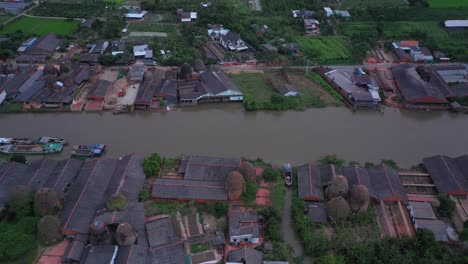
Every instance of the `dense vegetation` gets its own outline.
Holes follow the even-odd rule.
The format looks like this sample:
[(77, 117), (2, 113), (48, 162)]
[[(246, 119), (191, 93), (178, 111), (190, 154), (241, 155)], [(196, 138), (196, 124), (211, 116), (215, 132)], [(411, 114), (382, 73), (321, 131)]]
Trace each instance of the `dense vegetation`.
[(106, 9), (106, 3), (103, 1), (87, 1), (84, 3), (64, 3), (50, 2), (46, 1), (41, 3), (38, 7), (34, 8), (31, 12), (31, 14), (36, 16), (53, 17), (81, 18), (87, 18), (92, 17), (99, 16), (103, 15)]
[(452, 217), (456, 210), (456, 203), (450, 197), (446, 195), (441, 194), (437, 197), (440, 203), (439, 208), (438, 206), (437, 211), (441, 216), (446, 217)]
[[(332, 263), (428, 263), (465, 263), (468, 259), (461, 250), (452, 248), (446, 244), (442, 244), (436, 241), (432, 232), (425, 230), (418, 230), (416, 236), (413, 238), (406, 237), (398, 239), (389, 239), (391, 238), (380, 239), (380, 234), (375, 232), (376, 224), (376, 219), (373, 211), (363, 215), (359, 215), (353, 214), (348, 220), (341, 224), (336, 226), (333, 238), (329, 241), (322, 227), (314, 225), (304, 213), (305, 203), (298, 196), (296, 191), (293, 200), (293, 216), (298, 234), (302, 237), (306, 254), (314, 257), (318, 259), (319, 263), (331, 263), (326, 261), (328, 260)], [(328, 255), (328, 252), (334, 252), (335, 257)]]
[(158, 153), (154, 153), (144, 159), (143, 162), (143, 168), (144, 172), (147, 177), (155, 176), (159, 171), (161, 167), (161, 157)]

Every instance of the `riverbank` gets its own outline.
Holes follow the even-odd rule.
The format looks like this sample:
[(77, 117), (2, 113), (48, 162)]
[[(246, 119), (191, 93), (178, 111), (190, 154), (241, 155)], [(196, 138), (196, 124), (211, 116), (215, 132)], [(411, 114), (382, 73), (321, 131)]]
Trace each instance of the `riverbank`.
[[(326, 155), (335, 153), (347, 161), (368, 162), (378, 163), (383, 159), (391, 159), (396, 161), (400, 167), (409, 167), (419, 163), (423, 157), (444, 153), (451, 156), (463, 155), (468, 147), (468, 143), (464, 138), (468, 131), (468, 115), (460, 115), (444, 112), (406, 111), (387, 107), (383, 114), (373, 111), (351, 112), (345, 107), (310, 109), (303, 112), (288, 111), (282, 112), (245, 112), (239, 104), (227, 105), (206, 105), (195, 108), (156, 113), (146, 112), (138, 112), (122, 115), (114, 115), (110, 112), (94, 113), (31, 113), (8, 115), (0, 115), (2, 137), (26, 137), (35, 138), (41, 135), (57, 136), (66, 139), (71, 145), (99, 143), (107, 144), (107, 157), (120, 157), (131, 151), (146, 154), (156, 151), (168, 156), (176, 156), (182, 154), (191, 154), (230, 157), (241, 155), (251, 159), (262, 156), (266, 161), (276, 164), (290, 162), (295, 165), (317, 160)], [(65, 149), (62, 153), (51, 158), (65, 158), (70, 154)]]

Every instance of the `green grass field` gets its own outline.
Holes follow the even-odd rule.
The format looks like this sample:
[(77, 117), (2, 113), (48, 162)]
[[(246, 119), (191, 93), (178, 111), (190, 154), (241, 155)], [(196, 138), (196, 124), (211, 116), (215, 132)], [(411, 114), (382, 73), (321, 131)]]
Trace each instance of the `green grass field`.
[[(428, 0), (429, 4), (431, 8), (452, 8), (463, 7), (468, 8), (468, 1), (466, 0)], [(468, 9), (467, 12), (468, 14)]]
[(255, 101), (261, 103), (265, 102), (269, 100), (272, 94), (276, 93), (273, 87), (268, 80), (268, 76), (266, 74), (256, 73), (241, 73), (239, 74), (233, 74), (229, 76), (242, 92), (245, 100), (251, 101)]
[(339, 36), (333, 36), (313, 37), (303, 36), (296, 39), (301, 48), (302, 53), (309, 59), (320, 64), (348, 63), (352, 62), (352, 53), (348, 48), (350, 44), (348, 42), (346, 38)]
[(59, 35), (68, 36), (73, 35), (73, 34), (80, 23), (80, 21), (76, 20), (47, 19), (43, 18), (23, 17), (18, 20), (6, 26), (2, 32), (3, 33), (11, 33), (20, 30), (31, 33), (39, 35), (44, 35), (50, 33), (55, 33)]

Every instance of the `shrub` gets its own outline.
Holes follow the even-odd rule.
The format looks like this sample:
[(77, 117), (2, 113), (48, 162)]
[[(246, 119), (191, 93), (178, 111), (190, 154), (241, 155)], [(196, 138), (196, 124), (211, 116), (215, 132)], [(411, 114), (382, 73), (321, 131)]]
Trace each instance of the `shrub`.
[(264, 179), (268, 182), (275, 182), (280, 178), (281, 174), (279, 171), (271, 168), (266, 168), (263, 173), (263, 175)]
[(258, 187), (257, 183), (253, 182), (246, 182), (246, 189), (245, 193), (243, 193), (241, 198), (245, 203), (250, 204), (255, 201), (256, 197), (256, 192), (257, 194)]
[(442, 194), (437, 197), (440, 203), (439, 207), (438, 208), (438, 212), (441, 216), (446, 217), (451, 217), (454, 213), (456, 209), (456, 205), (455, 202), (446, 195), (445, 195)]
[(275, 218), (271, 218), (268, 224), (268, 232), (271, 239), (275, 241), (281, 241), (280, 225), (279, 224), (278, 220)]
[(154, 176), (160, 170), (161, 162), (161, 158), (159, 154), (155, 153), (152, 154), (144, 159), (143, 163), (143, 167), (145, 175), (148, 177)]
[(322, 256), (317, 259), (317, 263), (320, 264), (345, 264), (346, 262), (343, 256), (325, 255), (323, 256)]
[(323, 165), (332, 164), (338, 166), (343, 166), (345, 162), (344, 160), (338, 158), (336, 154), (330, 154), (332, 155), (327, 155), (323, 157), (319, 160)]
[(217, 202), (214, 207), (215, 211), (215, 216), (218, 218), (222, 217), (227, 215), (228, 209), (228, 204), (223, 202)]
[(336, 101), (337, 104), (342, 104), (342, 103), (344, 100), (343, 96), (339, 93), (324, 80), (317, 74), (313, 72), (309, 72), (307, 75), (307, 77), (308, 77), (321, 86), (326, 90), (333, 96)]
[(147, 189), (145, 189), (141, 191), (139, 195), (139, 200), (142, 202), (149, 200), (151, 195), (149, 190)]
[(365, 164), (365, 168), (370, 168), (374, 166), (374, 163), (370, 162), (366, 162)]

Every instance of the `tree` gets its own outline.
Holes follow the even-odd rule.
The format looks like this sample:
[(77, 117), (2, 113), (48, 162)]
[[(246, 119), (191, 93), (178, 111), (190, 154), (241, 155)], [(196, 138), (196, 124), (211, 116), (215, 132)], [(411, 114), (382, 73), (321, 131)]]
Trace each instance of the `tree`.
[(255, 201), (256, 197), (256, 192), (257, 194), (258, 187), (257, 183), (253, 182), (246, 182), (246, 190), (242, 195), (241, 200), (248, 204), (249, 204)]
[(456, 209), (456, 205), (454, 201), (449, 197), (446, 195), (441, 194), (437, 197), (440, 203), (440, 204), (437, 211), (438, 211), (439, 214), (444, 217), (450, 217), (454, 214)]
[(382, 164), (384, 164), (396, 170), (398, 169), (398, 165), (397, 164), (394, 160), (388, 159), (384, 159), (380, 162), (382, 162)]
[(271, 168), (266, 168), (263, 173), (263, 177), (264, 177), (266, 181), (270, 182), (274, 182), (278, 180), (278, 179), (281, 175), (282, 174), (278, 171)]
[(35, 243), (31, 243), (34, 241), (34, 236), (23, 233), (19, 230), (13, 225), (1, 224), (4, 226), (0, 228), (0, 261), (14, 260), (20, 257), (25, 255), (29, 250), (33, 249), (36, 245)]
[(335, 154), (332, 154), (324, 156), (319, 160), (322, 165), (326, 165), (331, 164), (338, 166), (343, 166), (345, 162), (343, 159), (337, 158), (339, 157)]
[(270, 238), (271, 239), (275, 241), (281, 241), (280, 225), (279, 224), (278, 220), (275, 218), (271, 218), (268, 224), (268, 231)]
[(154, 153), (148, 157), (145, 158), (143, 162), (143, 168), (146, 176), (149, 177), (156, 175), (157, 172), (159, 172), (161, 164), (161, 158), (159, 154), (158, 153)]

